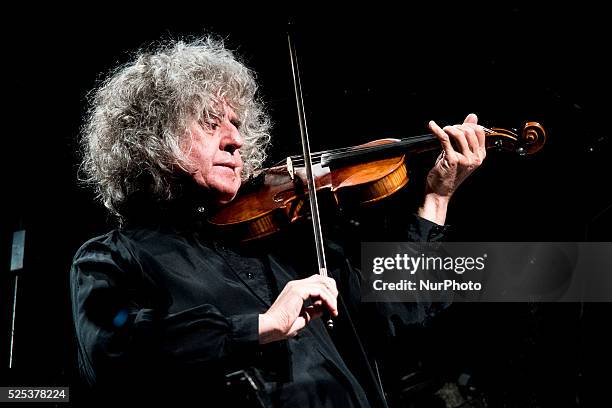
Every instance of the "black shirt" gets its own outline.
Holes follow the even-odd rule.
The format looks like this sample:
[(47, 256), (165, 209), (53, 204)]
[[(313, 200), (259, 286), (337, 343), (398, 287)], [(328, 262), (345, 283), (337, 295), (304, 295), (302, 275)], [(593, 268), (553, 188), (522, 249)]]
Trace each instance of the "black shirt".
[[(231, 247), (207, 239), (198, 229), (165, 226), (115, 230), (86, 242), (75, 255), (71, 275), (73, 314), (79, 349), (79, 364), (84, 377), (98, 392), (97, 397), (115, 400), (119, 393), (139, 401), (167, 399), (202, 406), (202, 402), (235, 397), (225, 386), (224, 376), (228, 373), (246, 367), (256, 367), (275, 406), (323, 407), (327, 406), (366, 407), (377, 404), (370, 383), (360, 377), (341, 354), (321, 319), (314, 320), (294, 338), (261, 346), (258, 337), (258, 316), (269, 308), (282, 288), (291, 280), (305, 278), (316, 271), (299, 250), (291, 251), (287, 245), (250, 248)], [(336, 280), (350, 311), (358, 310), (359, 302), (359, 273), (347, 263), (341, 247), (329, 242), (327, 246), (329, 272)], [(412, 215), (404, 240), (440, 240), (444, 228)], [(344, 324), (342, 314), (337, 323), (341, 331)]]

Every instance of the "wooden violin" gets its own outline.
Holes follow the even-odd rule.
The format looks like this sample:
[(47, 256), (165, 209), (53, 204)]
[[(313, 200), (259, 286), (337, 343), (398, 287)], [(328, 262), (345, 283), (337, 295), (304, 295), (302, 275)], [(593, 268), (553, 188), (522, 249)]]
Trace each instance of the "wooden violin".
[[(312, 173), (317, 193), (329, 193), (338, 206), (368, 205), (382, 200), (398, 191), (408, 183), (408, 168), (407, 159), (411, 154), (440, 149), (438, 138), (430, 134), (401, 139), (381, 139), (357, 146), (312, 153)], [(309, 196), (302, 156), (294, 156), (270, 168), (264, 169), (244, 184), (236, 198), (224, 206), (209, 219), (210, 223), (226, 236), (238, 241), (247, 241), (264, 237), (276, 233), (295, 221), (302, 219), (309, 214), (308, 205)], [(537, 122), (526, 122), (519, 132), (500, 128), (484, 128), (487, 148), (513, 152), (521, 155), (532, 154), (540, 150), (546, 142), (547, 135), (543, 127)]]

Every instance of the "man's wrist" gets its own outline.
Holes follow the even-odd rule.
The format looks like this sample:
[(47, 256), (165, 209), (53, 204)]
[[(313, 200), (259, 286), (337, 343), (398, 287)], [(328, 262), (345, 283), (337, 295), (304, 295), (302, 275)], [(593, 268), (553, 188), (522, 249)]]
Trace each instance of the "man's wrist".
[(422, 205), (419, 209), (417, 213), (420, 217), (440, 225), (444, 225), (445, 223), (448, 205), (450, 197), (440, 195), (433, 193), (426, 194)]

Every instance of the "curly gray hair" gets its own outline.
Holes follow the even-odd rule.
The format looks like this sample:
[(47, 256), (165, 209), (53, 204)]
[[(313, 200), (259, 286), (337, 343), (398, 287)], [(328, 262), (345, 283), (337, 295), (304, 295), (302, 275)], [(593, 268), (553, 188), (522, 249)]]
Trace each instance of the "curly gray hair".
[(175, 41), (159, 46), (152, 52), (140, 52), (133, 61), (117, 68), (90, 95), (89, 108), (80, 139), (83, 156), (81, 164), (82, 181), (94, 186), (97, 198), (120, 220), (125, 216), (121, 211), (134, 193), (144, 193), (157, 200), (170, 201), (177, 196), (177, 176), (189, 173), (190, 162), (181, 148), (189, 134), (188, 128), (191, 122), (219, 115), (220, 100), (227, 101), (232, 107), (241, 123), (240, 131), (244, 141), (241, 151), (244, 160), (243, 179), (247, 178), (263, 164), (270, 139), (270, 121), (258, 96), (254, 73), (235, 58), (222, 42), (207, 37), (190, 42)]

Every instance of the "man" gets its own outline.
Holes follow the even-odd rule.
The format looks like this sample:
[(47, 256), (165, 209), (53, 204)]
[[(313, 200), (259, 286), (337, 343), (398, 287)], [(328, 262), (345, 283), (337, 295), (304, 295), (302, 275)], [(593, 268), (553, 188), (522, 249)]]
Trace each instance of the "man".
[[(359, 310), (359, 278), (344, 260), (341, 248), (329, 243), (329, 277), (316, 276), (309, 264), (269, 243), (256, 244), (251, 247), (228, 247), (206, 228), (203, 214), (234, 199), (243, 181), (261, 167), (269, 139), (269, 121), (257, 96), (253, 74), (219, 43), (203, 39), (190, 43), (176, 42), (149, 53), (116, 70), (95, 92), (82, 135), (85, 179), (94, 186), (101, 201), (119, 221), (120, 228), (86, 242), (75, 255), (71, 275), (73, 313), (79, 349), (79, 363), (85, 379), (99, 391), (99, 396), (114, 399), (119, 391), (137, 399), (177, 398), (185, 402), (195, 398), (234, 398), (244, 390), (232, 392), (225, 387), (227, 373), (253, 366), (265, 389), (265, 396), (275, 406), (369, 406), (381, 403), (374, 394), (376, 385), (361, 378), (343, 357), (319, 317), (328, 310), (342, 331), (347, 319), (337, 301), (340, 290), (350, 310)], [(469, 115), (463, 124), (441, 128), (432, 121), (429, 128), (441, 141), (441, 155), (427, 177), (425, 196), (417, 215), (411, 215), (405, 240), (440, 240), (449, 199), (460, 184), (485, 158), (484, 134), (475, 115)]]

